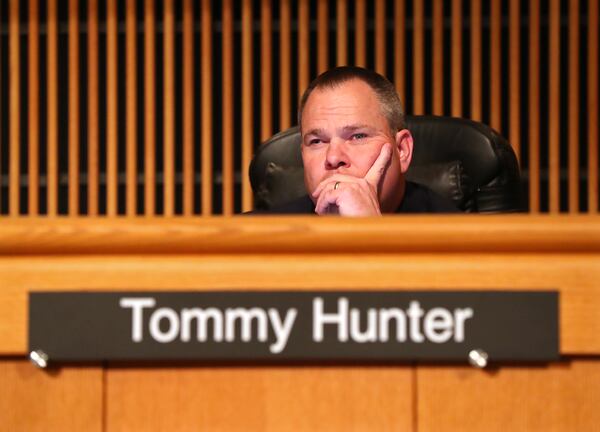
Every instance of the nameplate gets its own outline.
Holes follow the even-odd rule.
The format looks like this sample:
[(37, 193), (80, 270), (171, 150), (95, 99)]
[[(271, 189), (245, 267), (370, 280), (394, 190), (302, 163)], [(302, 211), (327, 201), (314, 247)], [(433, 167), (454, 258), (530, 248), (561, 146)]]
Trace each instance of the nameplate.
[(559, 359), (558, 293), (554, 291), (306, 291), (205, 291), (201, 292), (31, 292), (29, 298), (29, 349), (45, 353), (50, 361), (150, 361), (267, 362), (403, 362), (407, 361), (466, 362), (473, 349), (483, 353), (493, 362), (544, 362)]

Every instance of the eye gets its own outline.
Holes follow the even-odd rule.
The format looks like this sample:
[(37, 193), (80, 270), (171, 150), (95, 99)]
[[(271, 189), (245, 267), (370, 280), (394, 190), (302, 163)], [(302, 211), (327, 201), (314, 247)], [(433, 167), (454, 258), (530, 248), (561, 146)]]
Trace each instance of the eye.
[(313, 138), (309, 140), (308, 145), (312, 145), (321, 143), (322, 141), (318, 138)]
[(358, 140), (363, 139), (367, 137), (367, 134), (365, 133), (356, 133), (352, 135), (352, 139), (354, 140)]

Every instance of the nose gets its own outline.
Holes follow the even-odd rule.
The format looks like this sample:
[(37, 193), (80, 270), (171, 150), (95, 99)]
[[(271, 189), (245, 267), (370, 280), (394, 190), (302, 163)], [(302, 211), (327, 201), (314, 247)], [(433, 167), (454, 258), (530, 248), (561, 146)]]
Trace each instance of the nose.
[(325, 168), (328, 170), (334, 170), (339, 168), (348, 166), (350, 161), (347, 154), (345, 150), (345, 141), (342, 139), (332, 139), (329, 144), (327, 150), (325, 162)]

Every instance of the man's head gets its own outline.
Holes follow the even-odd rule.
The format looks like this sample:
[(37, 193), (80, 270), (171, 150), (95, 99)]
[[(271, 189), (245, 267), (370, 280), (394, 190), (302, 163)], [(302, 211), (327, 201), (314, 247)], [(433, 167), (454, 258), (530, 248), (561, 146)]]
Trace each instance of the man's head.
[(299, 105), (298, 116), (298, 124), (302, 126), (302, 116), (304, 108), (308, 99), (314, 90), (319, 89), (332, 89), (346, 82), (353, 80), (360, 80), (367, 84), (376, 95), (380, 103), (381, 112), (386, 118), (392, 130), (398, 131), (406, 128), (403, 109), (400, 99), (392, 83), (380, 74), (364, 68), (353, 66), (341, 66), (325, 72), (312, 81), (303, 94)]
[(345, 175), (362, 179), (367, 175), (373, 178), (372, 168), (380, 156), (390, 150), (389, 161), (383, 169), (376, 186), (381, 212), (393, 212), (400, 204), (404, 191), (404, 174), (407, 170), (412, 156), (412, 138), (405, 126), (404, 116), (399, 98), (392, 84), (382, 76), (368, 70), (356, 67), (341, 67), (326, 72), (313, 81), (302, 97), (298, 115), (302, 138), (302, 153), (305, 175), (305, 183), (309, 194), (313, 193), (323, 181), (334, 175)]

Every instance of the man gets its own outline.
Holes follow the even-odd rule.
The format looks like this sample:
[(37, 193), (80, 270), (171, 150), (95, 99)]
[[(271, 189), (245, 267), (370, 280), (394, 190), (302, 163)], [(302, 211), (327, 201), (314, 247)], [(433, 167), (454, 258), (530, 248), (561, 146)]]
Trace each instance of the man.
[(392, 84), (382, 76), (366, 69), (355, 67), (339, 67), (322, 74), (311, 83), (301, 99), (298, 116), (302, 140), (301, 144), (305, 184), (308, 196), (271, 210), (270, 213), (316, 213), (320, 215), (337, 214), (344, 216), (377, 216), (383, 213), (452, 212), (458, 211), (451, 203), (424, 187), (405, 181), (404, 176), (409, 167), (413, 151), (413, 138), (405, 125), (404, 116), (400, 100)]

